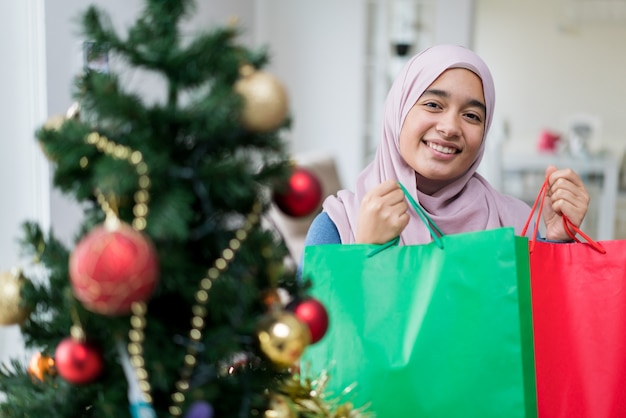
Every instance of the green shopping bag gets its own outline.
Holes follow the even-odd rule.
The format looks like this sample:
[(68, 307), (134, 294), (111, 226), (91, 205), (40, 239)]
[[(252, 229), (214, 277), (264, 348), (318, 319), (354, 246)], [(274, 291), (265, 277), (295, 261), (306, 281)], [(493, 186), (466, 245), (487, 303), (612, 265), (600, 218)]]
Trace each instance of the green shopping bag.
[(305, 248), (303, 276), (312, 280), (312, 295), (320, 300), (329, 312), (330, 325), (324, 338), (307, 349), (301, 360), (301, 367), (314, 376), (322, 372), (329, 372), (327, 396), (337, 396), (347, 387), (356, 384), (351, 400), (357, 406), (370, 403), (368, 410), (380, 418), (471, 418), (521, 418), (536, 417), (536, 403), (529, 273), (528, 238), (515, 236), (513, 227), (476, 232), (438, 236), (440, 232), (414, 200), (413, 205), (431, 229), (435, 240), (430, 244), (409, 246), (352, 244), (312, 246)]

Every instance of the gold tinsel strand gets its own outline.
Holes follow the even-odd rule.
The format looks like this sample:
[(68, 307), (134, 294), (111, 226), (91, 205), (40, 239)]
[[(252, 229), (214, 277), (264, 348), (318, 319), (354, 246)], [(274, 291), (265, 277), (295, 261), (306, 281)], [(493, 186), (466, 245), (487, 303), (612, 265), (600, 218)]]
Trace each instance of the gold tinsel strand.
[(369, 405), (366, 404), (357, 408), (353, 404), (349, 399), (350, 395), (356, 387), (356, 383), (345, 388), (340, 395), (327, 399), (326, 388), (331, 377), (328, 371), (324, 369), (315, 380), (296, 373), (293, 374), (285, 380), (279, 389), (279, 393), (289, 398), (293, 403), (294, 408), (300, 416), (327, 418), (374, 418), (375, 416), (372, 412), (368, 411)]

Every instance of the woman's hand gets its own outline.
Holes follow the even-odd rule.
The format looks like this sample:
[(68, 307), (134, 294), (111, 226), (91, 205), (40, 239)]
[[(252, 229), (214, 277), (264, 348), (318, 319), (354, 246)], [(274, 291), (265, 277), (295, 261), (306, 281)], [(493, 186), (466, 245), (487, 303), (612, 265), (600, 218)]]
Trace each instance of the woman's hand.
[(564, 214), (572, 224), (578, 227), (580, 226), (587, 212), (590, 199), (587, 191), (580, 177), (572, 169), (563, 169), (559, 170), (554, 166), (549, 166), (546, 170), (546, 175), (549, 184), (546, 198), (544, 203), (542, 216), (546, 227), (546, 238), (550, 240), (569, 240), (571, 239), (565, 230), (562, 219)]
[(396, 180), (387, 180), (367, 192), (362, 201), (360, 207), (356, 237), (356, 243), (382, 244), (398, 236), (409, 222), (408, 205), (404, 193)]

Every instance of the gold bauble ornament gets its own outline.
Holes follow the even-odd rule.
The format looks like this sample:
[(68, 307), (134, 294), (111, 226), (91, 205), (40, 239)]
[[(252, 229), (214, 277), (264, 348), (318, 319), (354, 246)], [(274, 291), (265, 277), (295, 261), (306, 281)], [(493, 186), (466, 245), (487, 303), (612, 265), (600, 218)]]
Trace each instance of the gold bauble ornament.
[(4, 272), (0, 272), (0, 325), (21, 325), (30, 313), (29, 309), (21, 306), (21, 289), (26, 280), (21, 274), (19, 270)]
[(287, 396), (278, 394), (271, 394), (270, 397), (269, 409), (265, 411), (264, 418), (298, 418), (298, 413), (295, 407), (291, 401)]
[(306, 348), (310, 343), (311, 338), (309, 328), (294, 315), (288, 312), (281, 311), (270, 313), (262, 317), (259, 322), (257, 336), (260, 348), (264, 355), (276, 366), (280, 368), (289, 368), (299, 359)]
[(242, 123), (248, 130), (259, 132), (267, 132), (278, 128), (286, 119), (288, 112), (288, 99), (286, 90), (282, 84), (272, 75), (262, 71), (258, 71), (250, 65), (245, 65), (240, 70), (241, 78), (236, 82), (234, 87), (236, 92), (243, 96), (244, 100), (244, 106), (242, 112)]

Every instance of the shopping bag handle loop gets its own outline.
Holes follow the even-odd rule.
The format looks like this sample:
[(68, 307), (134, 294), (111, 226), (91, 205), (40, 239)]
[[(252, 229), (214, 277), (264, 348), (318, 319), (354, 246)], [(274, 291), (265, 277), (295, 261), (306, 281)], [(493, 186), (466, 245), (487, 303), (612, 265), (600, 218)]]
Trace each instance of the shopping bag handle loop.
[(547, 191), (548, 179), (546, 178), (543, 183), (537, 196), (534, 202), (529, 215), (521, 232), (522, 237), (526, 235), (528, 227), (533, 218), (537, 205), (539, 205), (539, 209), (537, 212), (537, 216), (533, 231), (533, 234), (531, 239), (529, 249), (531, 253), (534, 248), (538, 231), (539, 223), (541, 214), (543, 209), (543, 205)]
[[(444, 234), (429, 216), (425, 210), (419, 205), (402, 184), (398, 182), (405, 195), (416, 212), (428, 229), (433, 240), (440, 249), (444, 248), (442, 239), (441, 238)], [(398, 245), (400, 237), (398, 236), (385, 243), (380, 245), (368, 253), (366, 257), (371, 257), (393, 246)]]
[[(529, 251), (532, 252), (534, 248), (537, 238), (539, 225), (545, 198), (547, 194), (549, 182), (547, 176), (543, 183), (532, 207), (528, 218), (521, 232), (522, 236), (525, 236), (530, 223), (537, 207), (538, 204), (540, 209), (538, 209), (532, 237), (530, 241)], [(602, 254), (606, 254), (606, 251), (600, 243), (595, 241), (585, 234), (564, 215), (562, 215), (563, 225), (566, 232), (571, 239), (578, 243), (583, 242), (575, 236), (577, 234), (581, 235), (586, 241), (590, 245), (596, 250)]]
[(411, 205), (417, 213), (420, 218), (428, 229), (433, 240), (439, 248), (443, 249), (443, 242), (441, 238), (444, 234), (427, 213), (419, 204), (408, 191), (402, 183), (398, 183), (409, 201)]
[(599, 242), (595, 241), (583, 232), (575, 225), (565, 216), (562, 217), (564, 228), (571, 239), (579, 243), (582, 241), (576, 237), (576, 233), (580, 235), (595, 249), (602, 254), (606, 254), (606, 251), (603, 246)]

